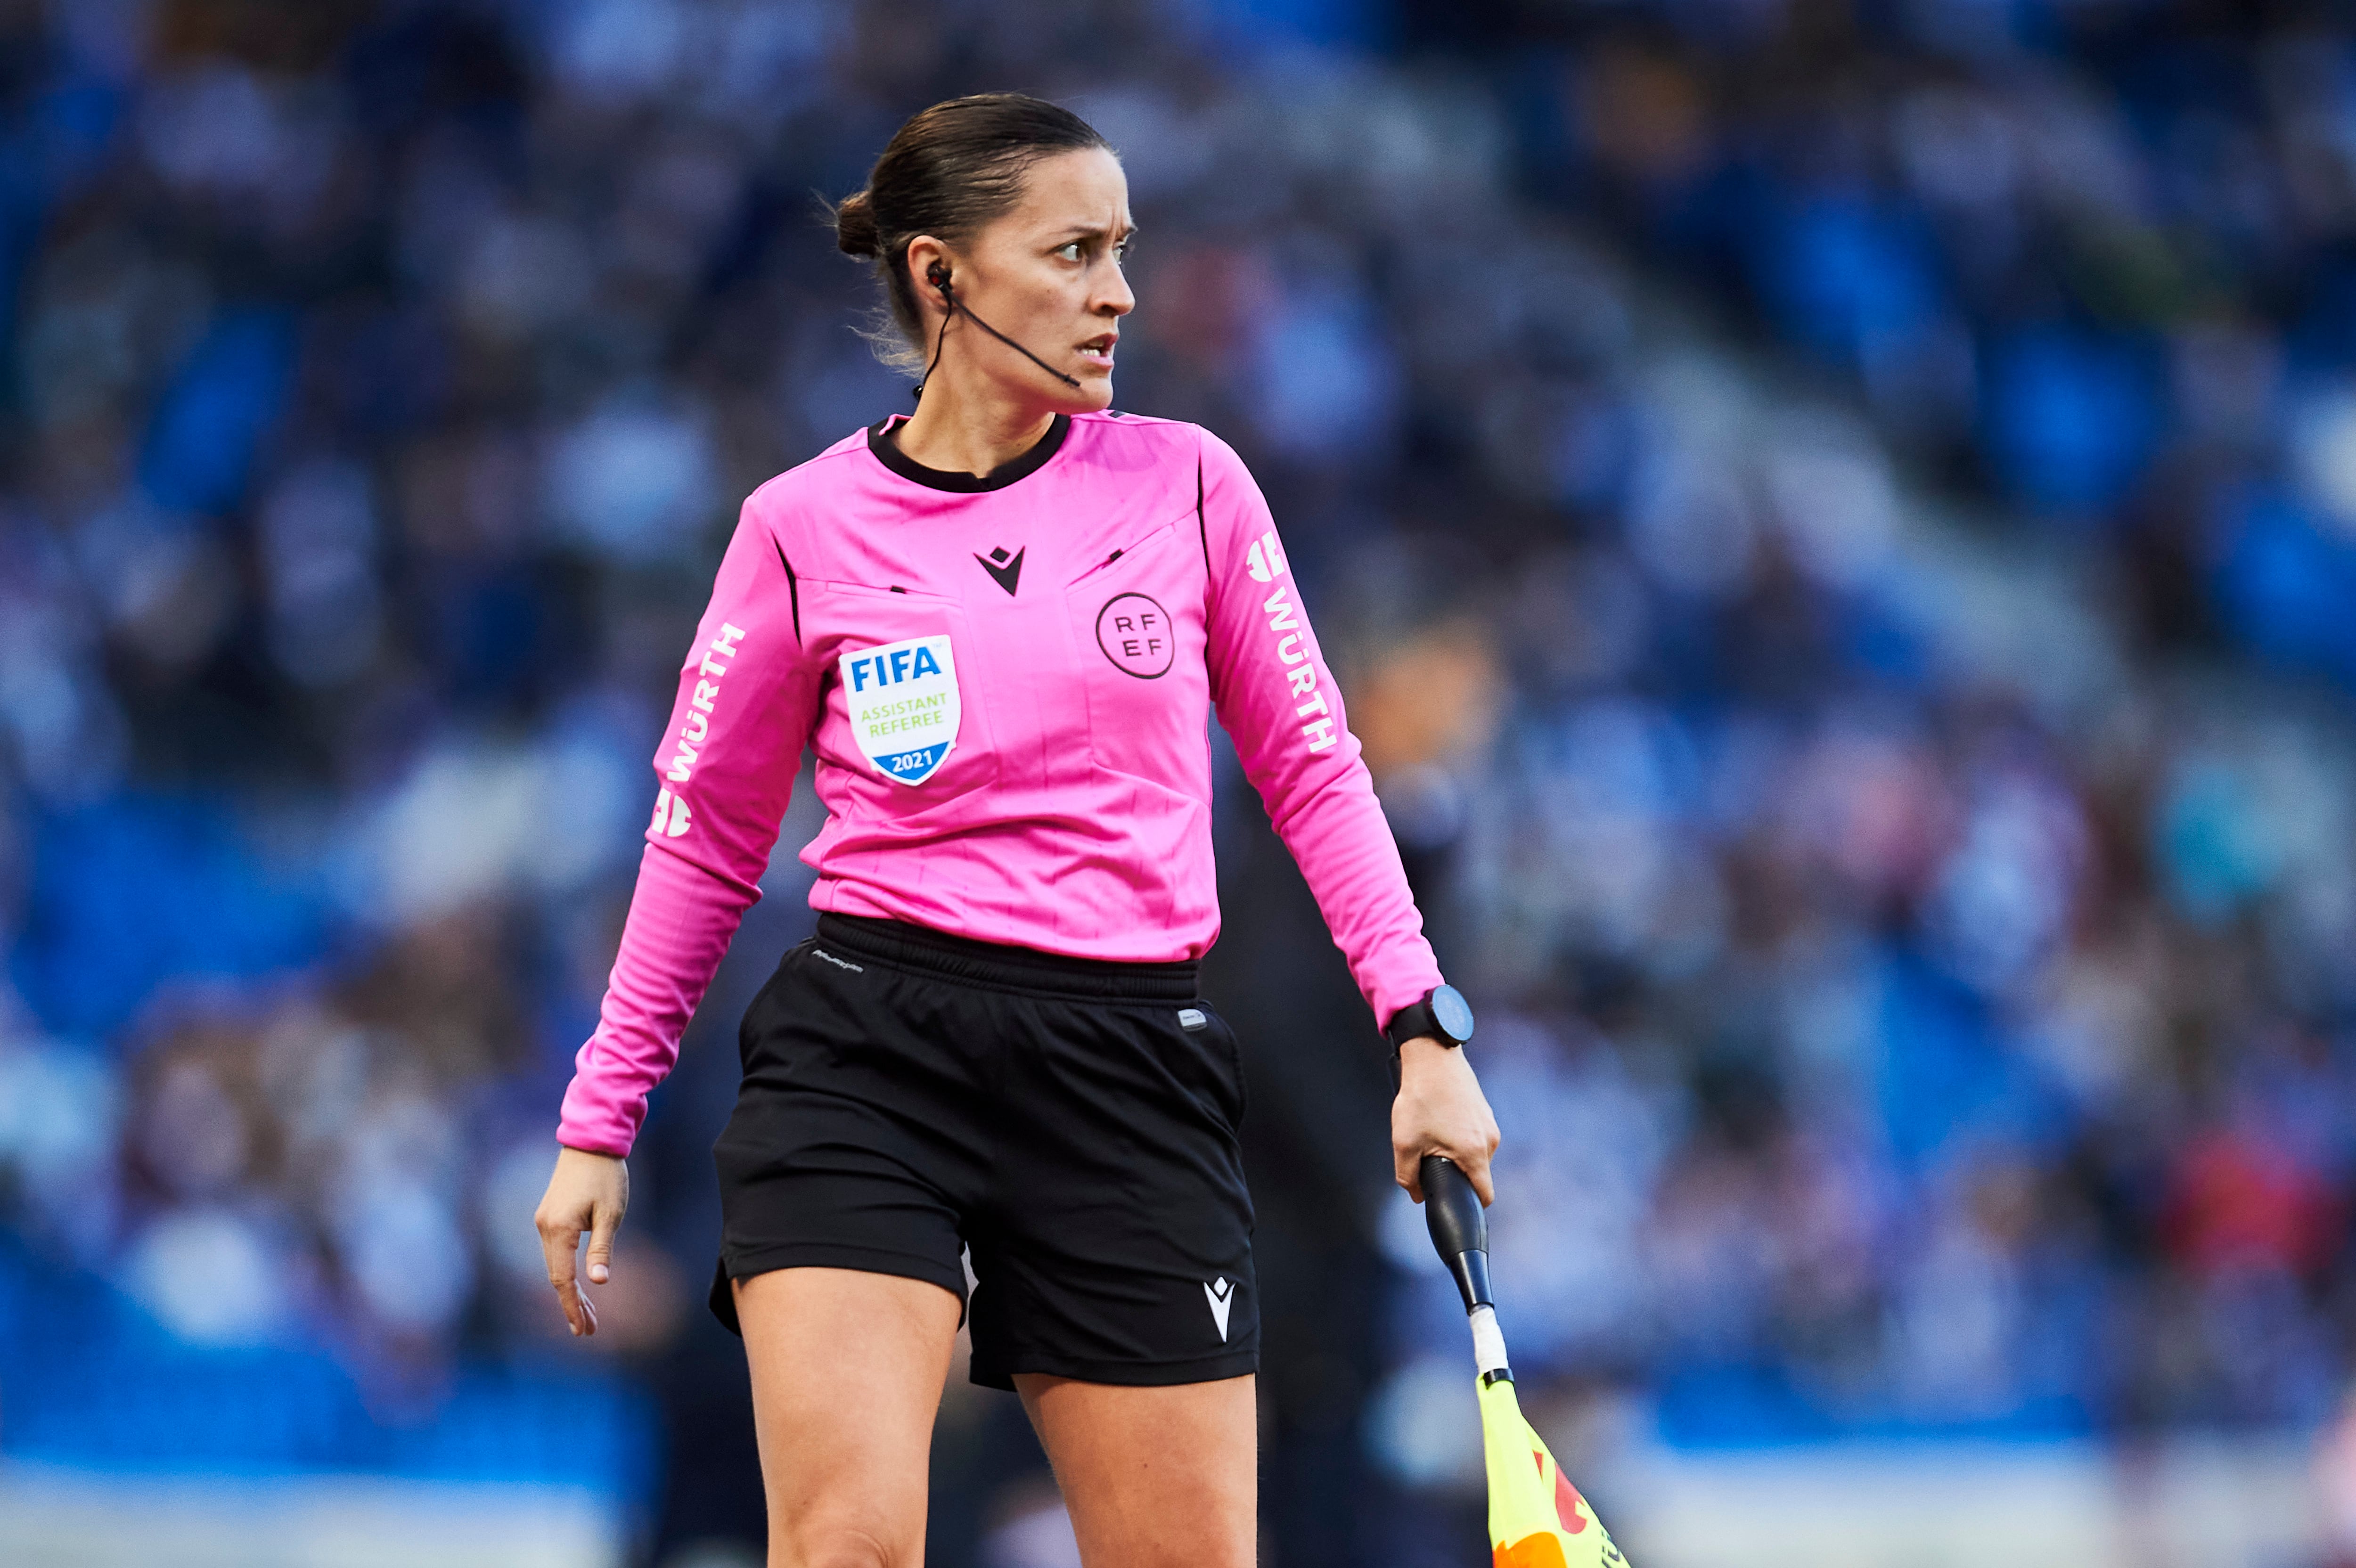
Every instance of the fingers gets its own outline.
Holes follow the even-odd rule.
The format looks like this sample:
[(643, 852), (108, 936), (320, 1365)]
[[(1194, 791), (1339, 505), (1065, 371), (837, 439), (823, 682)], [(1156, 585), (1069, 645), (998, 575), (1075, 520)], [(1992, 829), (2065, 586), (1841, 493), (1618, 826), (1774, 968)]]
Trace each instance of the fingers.
[(1419, 1168), (1425, 1155), (1443, 1155), (1462, 1168), (1484, 1207), (1494, 1200), (1490, 1158), (1498, 1143), (1498, 1128), (1477, 1079), (1462, 1052), (1426, 1038), (1407, 1041), (1400, 1049), (1400, 1079), (1391, 1115), (1395, 1181), (1419, 1203), (1426, 1201)]
[(549, 1279), (573, 1334), (576, 1336), (594, 1332), (594, 1312), (576, 1286), (575, 1256), (582, 1232), (578, 1226), (541, 1217), (538, 1222)]
[(1480, 1127), (1474, 1140), (1449, 1156), (1465, 1171), (1484, 1208), (1495, 1201), (1492, 1166), (1493, 1157), (1501, 1142), (1501, 1134), (1484, 1101), (1481, 1104)]
[(1395, 1179), (1419, 1205), (1426, 1200), (1420, 1181), (1420, 1163), (1426, 1155), (1440, 1155), (1457, 1165), (1471, 1181), (1483, 1208), (1494, 1202), (1494, 1191), (1490, 1159), (1496, 1144), (1493, 1137), (1485, 1142), (1465, 1145), (1436, 1139), (1412, 1147), (1394, 1146)]
[(593, 1211), (592, 1228), (587, 1253), (587, 1275), (590, 1283), (604, 1284), (608, 1281), (614, 1243), (621, 1215), (614, 1206), (600, 1202)]
[(1420, 1164), (1427, 1155), (1440, 1155), (1456, 1164), (1469, 1179), (1484, 1208), (1494, 1200), (1491, 1159), (1501, 1140), (1493, 1119), (1484, 1115), (1468, 1126), (1461, 1117), (1452, 1125), (1403, 1115), (1394, 1120), (1393, 1151), (1395, 1180), (1419, 1205), (1427, 1200), (1420, 1180)]
[[(584, 1232), (577, 1219), (559, 1219), (544, 1210), (534, 1218), (542, 1243), (549, 1279), (573, 1335), (580, 1338), (595, 1334), (597, 1325), (594, 1306), (580, 1287), (576, 1273), (575, 1258)], [(603, 1222), (604, 1257), (609, 1261), (614, 1224)], [(607, 1271), (601, 1267), (594, 1276), (602, 1280)]]
[(597, 1316), (576, 1272), (575, 1258), (585, 1232), (589, 1239), (586, 1281), (604, 1285), (609, 1279), (615, 1238), (628, 1201), (627, 1168), (619, 1157), (566, 1147), (560, 1149), (556, 1167), (534, 1220), (542, 1242), (549, 1278), (573, 1335), (585, 1337), (597, 1331)]
[(1424, 1150), (1420, 1146), (1411, 1147), (1394, 1142), (1395, 1180), (1410, 1197), (1414, 1202), (1420, 1204), (1426, 1200), (1420, 1183), (1420, 1163)]
[(1491, 1168), (1490, 1153), (1486, 1151), (1475, 1155), (1468, 1151), (1463, 1153), (1451, 1153), (1449, 1157), (1454, 1161), (1469, 1179), (1483, 1208), (1494, 1202), (1494, 1191)]

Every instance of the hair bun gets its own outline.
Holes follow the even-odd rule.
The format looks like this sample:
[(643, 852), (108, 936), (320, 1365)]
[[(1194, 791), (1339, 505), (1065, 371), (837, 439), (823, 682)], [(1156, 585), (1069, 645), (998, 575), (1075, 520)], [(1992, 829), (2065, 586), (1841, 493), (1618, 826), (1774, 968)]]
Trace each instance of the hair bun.
[(881, 235), (869, 193), (862, 191), (843, 199), (834, 210), (838, 246), (842, 252), (857, 257), (875, 258), (881, 255)]

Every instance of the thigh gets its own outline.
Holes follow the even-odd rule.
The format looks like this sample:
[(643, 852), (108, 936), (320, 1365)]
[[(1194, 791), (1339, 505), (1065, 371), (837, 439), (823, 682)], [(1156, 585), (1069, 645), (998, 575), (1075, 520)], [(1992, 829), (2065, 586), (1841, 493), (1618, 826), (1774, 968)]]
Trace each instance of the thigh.
[(851, 1563), (915, 1568), (923, 1563), (929, 1444), (961, 1311), (958, 1296), (938, 1285), (916, 1279), (830, 1268), (799, 1267), (776, 1270), (734, 1282), (735, 1304), (751, 1369), (757, 1437), (770, 1523), (770, 1568)]
[(1254, 1376), (1165, 1386), (1109, 1385), (1024, 1373), (1015, 1380), (1061, 1485), (1086, 1568), (1250, 1568), (1256, 1560), (1257, 1430)]

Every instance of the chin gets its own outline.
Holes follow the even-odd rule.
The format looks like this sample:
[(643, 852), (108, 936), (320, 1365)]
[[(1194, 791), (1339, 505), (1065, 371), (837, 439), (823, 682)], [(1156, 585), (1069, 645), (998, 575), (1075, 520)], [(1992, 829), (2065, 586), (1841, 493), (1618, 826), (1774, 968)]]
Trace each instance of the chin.
[(1101, 411), (1110, 407), (1113, 401), (1112, 378), (1108, 375), (1083, 377), (1080, 388), (1065, 389), (1057, 407), (1057, 411), (1068, 414)]

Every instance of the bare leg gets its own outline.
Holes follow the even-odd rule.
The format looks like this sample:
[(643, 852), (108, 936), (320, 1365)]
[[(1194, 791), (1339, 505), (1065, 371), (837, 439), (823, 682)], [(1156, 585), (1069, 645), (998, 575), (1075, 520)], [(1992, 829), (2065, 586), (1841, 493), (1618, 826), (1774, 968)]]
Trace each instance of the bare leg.
[(1114, 1386), (1023, 1373), (1014, 1380), (1054, 1466), (1087, 1568), (1251, 1568), (1256, 1559), (1257, 1458), (1256, 1380), (1250, 1375), (1208, 1382), (1161, 1387)]
[(735, 1282), (735, 1300), (748, 1355), (770, 1529), (769, 1568), (919, 1568), (923, 1562), (929, 1443), (959, 1319), (957, 1297), (937, 1285), (894, 1276), (832, 1268), (790, 1268)]

